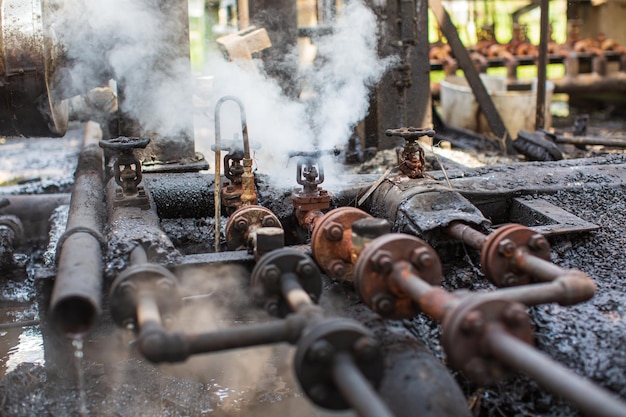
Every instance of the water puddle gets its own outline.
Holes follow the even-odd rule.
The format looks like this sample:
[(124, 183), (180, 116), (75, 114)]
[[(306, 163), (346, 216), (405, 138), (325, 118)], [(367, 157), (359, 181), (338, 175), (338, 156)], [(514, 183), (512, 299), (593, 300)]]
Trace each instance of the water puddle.
[(17, 368), (19, 364), (27, 362), (31, 363), (44, 364), (44, 355), (43, 338), (39, 327), (33, 317), (37, 313), (32, 311), (30, 306), (26, 305), (24, 306), (0, 307), (0, 378)]

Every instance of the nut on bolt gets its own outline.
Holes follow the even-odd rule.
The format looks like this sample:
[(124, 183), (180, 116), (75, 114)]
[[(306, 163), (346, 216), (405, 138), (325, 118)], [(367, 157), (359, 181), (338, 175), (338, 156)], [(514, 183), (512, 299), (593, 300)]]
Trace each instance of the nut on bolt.
[(373, 359), (377, 356), (379, 347), (377, 341), (370, 337), (363, 336), (354, 343), (353, 348), (356, 355), (359, 360), (368, 361)]
[(372, 298), (372, 305), (374, 310), (378, 313), (382, 315), (389, 315), (393, 313), (395, 301), (394, 301), (393, 297), (388, 294), (379, 294)]
[(485, 327), (485, 320), (482, 312), (475, 310), (467, 312), (461, 324), (462, 331), (467, 334), (471, 334), (478, 335), (482, 333)]
[(341, 224), (336, 222), (332, 222), (325, 226), (324, 231), (326, 238), (331, 241), (340, 241), (343, 237), (344, 230)]
[(411, 263), (418, 269), (427, 269), (431, 267), (435, 264), (435, 259), (428, 249), (425, 247), (421, 247), (415, 249), (411, 254), (410, 259)]
[(296, 270), (297, 274), (303, 277), (310, 277), (315, 271), (315, 267), (311, 261), (309, 260), (302, 260), (297, 263)]
[(330, 263), (329, 268), (330, 273), (334, 277), (341, 278), (345, 276), (347, 272), (347, 268), (345, 263), (343, 261), (339, 260), (335, 260)]
[(541, 234), (537, 233), (530, 237), (528, 244), (529, 248), (536, 251), (550, 250), (550, 246), (549, 243), (545, 237)]
[(327, 341), (322, 339), (315, 342), (311, 347), (307, 353), (307, 358), (313, 362), (322, 363), (327, 363), (331, 361), (334, 354), (334, 347)]
[(273, 216), (269, 215), (265, 216), (264, 216), (262, 220), (262, 226), (265, 227), (278, 227), (276, 220)]
[(503, 318), (506, 324), (510, 326), (515, 327), (520, 325), (524, 323), (528, 318), (528, 316), (523, 306), (519, 304), (513, 304), (504, 310), (503, 314)]
[(245, 232), (247, 230), (248, 226), (248, 221), (247, 219), (242, 217), (242, 218), (237, 219), (235, 222), (235, 229), (241, 232)]
[(371, 259), (373, 269), (377, 272), (383, 274), (387, 274), (392, 271), (393, 266), (393, 262), (392, 258), (391, 253), (385, 250), (381, 250), (374, 254)]
[(509, 272), (504, 275), (502, 282), (505, 286), (514, 286), (519, 284), (520, 280), (519, 276), (515, 273)]
[(275, 265), (271, 264), (264, 267), (261, 274), (262, 278), (266, 281), (268, 281), (277, 282), (280, 278), (281, 272), (279, 268)]
[(512, 240), (508, 239), (503, 239), (498, 245), (498, 250), (500, 254), (508, 258), (512, 257), (514, 255), (516, 247), (515, 243)]
[(172, 291), (174, 289), (174, 285), (169, 278), (162, 278), (157, 281), (157, 287), (159, 291), (168, 293)]

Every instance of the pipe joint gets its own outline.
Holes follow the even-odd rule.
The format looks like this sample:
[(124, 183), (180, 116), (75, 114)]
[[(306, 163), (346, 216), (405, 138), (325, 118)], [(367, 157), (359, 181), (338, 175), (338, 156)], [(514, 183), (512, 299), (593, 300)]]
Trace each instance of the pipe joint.
[(138, 346), (141, 353), (146, 359), (154, 363), (167, 362), (181, 362), (186, 360), (190, 355), (188, 342), (184, 335), (180, 333), (169, 332), (157, 323), (149, 322), (144, 324), (140, 333)]

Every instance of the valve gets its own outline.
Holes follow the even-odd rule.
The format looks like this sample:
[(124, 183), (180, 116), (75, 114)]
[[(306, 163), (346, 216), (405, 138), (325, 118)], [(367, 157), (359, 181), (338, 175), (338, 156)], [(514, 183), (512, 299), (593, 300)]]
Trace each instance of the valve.
[(396, 136), (405, 139), (405, 146), (399, 153), (398, 157), (399, 161), (399, 167), (402, 173), (413, 179), (418, 178), (422, 178), (425, 166), (425, 162), (424, 151), (418, 141), (419, 138), (424, 136), (435, 137), (435, 131), (427, 128), (422, 128), (407, 127), (395, 129), (387, 129), (384, 134), (389, 137)]
[(143, 186), (140, 185), (142, 178), (142, 165), (139, 159), (134, 154), (135, 149), (144, 149), (150, 142), (150, 138), (128, 137), (119, 137), (112, 139), (104, 139), (99, 141), (99, 146), (114, 153), (113, 170), (114, 181), (119, 185), (115, 192), (114, 205), (117, 207), (139, 207), (144, 210), (150, 209), (150, 202)]
[[(227, 244), (229, 250), (236, 250), (247, 249), (258, 257), (271, 249), (276, 249), (277, 245), (271, 248), (259, 247), (257, 239), (257, 232), (263, 228), (278, 228), (283, 237), (282, 226), (278, 218), (268, 209), (264, 207), (256, 205), (242, 206), (234, 212), (230, 217), (227, 223), (225, 231)], [(275, 232), (272, 236), (277, 237)], [(284, 245), (278, 245), (279, 248)]]

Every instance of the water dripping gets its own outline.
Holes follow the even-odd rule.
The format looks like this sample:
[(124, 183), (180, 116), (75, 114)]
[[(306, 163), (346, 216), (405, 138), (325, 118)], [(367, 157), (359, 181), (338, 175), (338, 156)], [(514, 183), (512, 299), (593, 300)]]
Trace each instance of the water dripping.
[(78, 401), (78, 412), (81, 417), (87, 417), (88, 413), (86, 400), (85, 381), (83, 362), (84, 351), (83, 353), (83, 340), (82, 336), (78, 335), (72, 338), (72, 344), (74, 351), (74, 362), (77, 378), (77, 387), (79, 392)]

